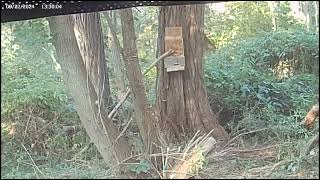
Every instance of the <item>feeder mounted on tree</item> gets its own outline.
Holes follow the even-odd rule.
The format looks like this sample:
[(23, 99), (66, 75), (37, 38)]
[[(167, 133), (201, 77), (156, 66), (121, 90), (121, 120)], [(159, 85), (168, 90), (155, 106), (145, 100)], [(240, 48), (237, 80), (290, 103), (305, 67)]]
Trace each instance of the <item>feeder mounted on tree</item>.
[(185, 68), (185, 62), (184, 49), (182, 31), (182, 27), (166, 27), (165, 30), (165, 51), (167, 51), (171, 49), (174, 50), (174, 54), (173, 54), (169, 56), (164, 59), (164, 68), (165, 66), (167, 72), (180, 71), (184, 70)]

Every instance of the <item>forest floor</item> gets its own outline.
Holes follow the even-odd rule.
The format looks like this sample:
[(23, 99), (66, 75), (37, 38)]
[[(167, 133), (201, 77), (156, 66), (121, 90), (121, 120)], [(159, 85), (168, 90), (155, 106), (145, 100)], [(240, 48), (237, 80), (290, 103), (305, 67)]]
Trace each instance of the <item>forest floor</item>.
[[(302, 146), (295, 142), (278, 142), (272, 141), (260, 143), (253, 136), (245, 140), (240, 139), (224, 148), (218, 152), (214, 150), (207, 155), (206, 162), (206, 166), (193, 178), (200, 179), (214, 179), (267, 178), (278, 178), (285, 179), (289, 178), (306, 179), (319, 179), (319, 147), (314, 148), (307, 156), (301, 157), (297, 155), (297, 147)], [(21, 160), (18, 167), (10, 167), (10, 160), (2, 164), (1, 169), (1, 178), (47, 178), (45, 179), (58, 178), (64, 179), (75, 178), (79, 179), (86, 178), (93, 179), (112, 178), (102, 160), (93, 160), (89, 161), (81, 160), (69, 161), (61, 160), (54, 163), (43, 163), (42, 165), (38, 162), (35, 163), (30, 160)]]
[(307, 156), (301, 157), (292, 151), (297, 144), (289, 142), (287, 143), (277, 143), (266, 145), (255, 145), (250, 148), (246, 147), (246, 148), (239, 147), (229, 148), (225, 149), (223, 153), (215, 153), (207, 157), (208, 161), (208, 165), (198, 174), (196, 178), (207, 179), (212, 178), (217, 179), (255, 179), (259, 178), (263, 179), (267, 178), (278, 179), (319, 179), (319, 147), (314, 148)]

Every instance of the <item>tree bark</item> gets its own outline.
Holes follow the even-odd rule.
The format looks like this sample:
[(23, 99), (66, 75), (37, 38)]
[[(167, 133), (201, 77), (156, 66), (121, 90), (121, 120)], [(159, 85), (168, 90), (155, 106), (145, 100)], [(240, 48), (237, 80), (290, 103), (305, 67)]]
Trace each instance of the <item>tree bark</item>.
[(215, 117), (211, 108), (210, 108), (204, 83), (202, 62), (204, 37), (203, 26), (204, 28), (204, 5), (197, 5), (189, 6), (174, 6), (160, 7), (159, 20), (160, 55), (165, 51), (164, 35), (165, 37), (165, 27), (170, 27), (181, 26), (183, 35), (185, 62), (185, 71), (166, 72), (163, 62), (159, 63), (159, 74), (157, 92), (157, 108), (160, 114), (160, 120), (161, 128), (167, 135), (166, 140), (171, 141), (175, 136), (177, 140), (181, 139), (183, 135), (192, 133), (197, 130), (207, 133), (214, 128), (213, 135), (216, 140), (226, 140), (227, 134), (223, 127), (219, 125), (218, 121)]
[[(112, 166), (116, 165), (123, 160), (131, 156), (130, 149), (127, 142), (122, 137), (116, 142), (114, 141), (118, 135), (115, 127), (107, 116), (106, 112), (101, 110), (96, 104), (97, 96), (92, 82), (87, 80), (87, 73), (77, 42), (74, 32), (74, 20), (72, 16), (58, 16), (56, 17), (52, 17), (48, 19), (51, 33), (53, 37), (53, 43), (56, 49), (57, 59), (60, 64), (64, 81), (74, 101), (75, 106), (81, 120), (91, 140), (96, 146), (99, 151), (106, 162)], [(91, 61), (93, 59), (87, 59)]]
[(315, 1), (314, 4), (314, 9), (315, 7), (314, 11), (315, 13), (314, 12), (315, 16), (315, 25), (317, 29), (319, 25), (319, 1)]
[(310, 31), (314, 23), (313, 24), (312, 18), (314, 14), (312, 13), (314, 9), (312, 3), (313, 5), (313, 1), (303, 1), (305, 2), (301, 2), (302, 7), (302, 11), (305, 17), (305, 24), (308, 31)]
[(133, 95), (135, 111), (135, 115), (140, 134), (147, 154), (150, 152), (150, 146), (151, 142), (155, 139), (154, 133), (156, 128), (155, 127), (153, 112), (151, 108), (147, 102), (143, 80), (143, 76), (140, 68), (137, 50), (136, 43), (136, 37), (134, 29), (134, 24), (132, 10), (130, 9), (125, 9), (120, 12), (122, 28), (123, 42), (123, 46), (124, 60), (127, 71), (127, 76), (129, 83), (129, 85)]
[(104, 44), (101, 25), (100, 21), (100, 17), (99, 13), (96, 12), (92, 13), (86, 13), (78, 14), (74, 15), (75, 25), (74, 29), (78, 44), (89, 78), (92, 82), (95, 90), (97, 94), (99, 100), (99, 104), (105, 108), (102, 109), (107, 109), (112, 103), (109, 81), (108, 75), (106, 70), (107, 66), (105, 54), (104, 49)]
[[(120, 50), (116, 46), (114, 38), (112, 38), (111, 47), (111, 62), (113, 63), (114, 67), (114, 71), (116, 83), (115, 83), (117, 87), (118, 91), (117, 92), (119, 102), (125, 96), (126, 92), (126, 77), (123, 59), (121, 56), (121, 54)], [(115, 26), (116, 28), (117, 24), (116, 11), (109, 13), (112, 14), (111, 19), (113, 22), (113, 26)]]
[(278, 27), (277, 26), (277, 16), (275, 12), (276, 8), (278, 7), (280, 2), (278, 1), (268, 1), (268, 3), (270, 10), (272, 18), (273, 30), (273, 31), (277, 31)]

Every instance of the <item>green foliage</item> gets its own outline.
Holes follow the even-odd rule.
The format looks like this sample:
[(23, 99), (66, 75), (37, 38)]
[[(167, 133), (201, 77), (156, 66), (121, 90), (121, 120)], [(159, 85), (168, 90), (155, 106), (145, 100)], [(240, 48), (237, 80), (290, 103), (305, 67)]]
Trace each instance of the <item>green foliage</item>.
[[(205, 30), (209, 38), (218, 48), (217, 52), (208, 54), (205, 64), (205, 74), (211, 106), (215, 111), (223, 108), (220, 119), (230, 123), (235, 130), (244, 129), (254, 129), (266, 127), (273, 127), (261, 137), (265, 143), (266, 137), (274, 136), (280, 139), (299, 138), (307, 138), (310, 134), (299, 124), (309, 109), (314, 103), (319, 83), (319, 34), (304, 31), (304, 25), (300, 24), (291, 14), (289, 2), (281, 2), (272, 13), (267, 2), (227, 2), (226, 11), (222, 13), (218, 13), (209, 8), (206, 9)], [(2, 70), (1, 136), (5, 142), (3, 148), (5, 163), (2, 167), (2, 178), (51, 178), (55, 177), (68, 178), (72, 177), (85, 178), (108, 178), (104, 165), (84, 163), (83, 160), (91, 160), (100, 157), (95, 146), (91, 146), (79, 157), (83, 164), (60, 162), (64, 159), (68, 160), (88, 145), (90, 141), (83, 128), (71, 100), (65, 92), (59, 65), (56, 63), (47, 21), (42, 19), (1, 24), (1, 62)], [(141, 69), (145, 69), (154, 60), (156, 55), (158, 19), (158, 7), (140, 7), (134, 9), (135, 27)], [(151, 102), (155, 102), (156, 96), (155, 86), (156, 72), (155, 68), (146, 75), (145, 82), (148, 98)], [(277, 160), (281, 160), (299, 154), (295, 142), (290, 145), (279, 149)], [(138, 164), (130, 166), (129, 170), (137, 174), (150, 172), (151, 166), (148, 161), (142, 160)], [(135, 145), (133, 149), (140, 153), (142, 147), (139, 137), (134, 138), (130, 130), (128, 134), (130, 144)], [(300, 168), (300, 159), (294, 159), (285, 165), (285, 169), (290, 172)], [(69, 135), (62, 129), (64, 125), (81, 127), (75, 134)], [(131, 116), (132, 105), (127, 101), (122, 109), (127, 119)], [(35, 170), (29, 156), (21, 146), (25, 146), (33, 159), (42, 172)], [(277, 18), (277, 31), (272, 33), (272, 14)], [(116, 27), (117, 33), (121, 33), (121, 27), (119, 21)], [(205, 165), (203, 158), (195, 170)], [(40, 129), (56, 118), (58, 119), (44, 129)], [(102, 17), (101, 23), (106, 29), (106, 20)], [(246, 160), (245, 164), (254, 166), (252, 161)], [(241, 166), (241, 162), (237, 162), (233, 168)], [(230, 167), (226, 172), (230, 174)], [(110, 54), (107, 48), (106, 55)], [(199, 174), (197, 170), (193, 174)]]
[[(5, 157), (9, 159), (17, 159), (16, 154), (11, 152), (21, 151), (21, 143), (23, 143), (29, 151), (45, 158), (55, 157), (72, 158), (71, 155), (81, 150), (87, 144), (89, 140), (85, 133), (84, 129), (82, 129), (71, 137), (66, 134), (62, 129), (62, 125), (78, 125), (80, 121), (71, 101), (65, 91), (64, 85), (61, 79), (61, 74), (59, 65), (55, 62), (54, 51), (49, 34), (48, 24), (46, 20), (42, 19), (2, 24), (1, 39), (3, 43), (1, 47), (2, 83), (1, 91), (2, 95), (1, 112), (2, 117), (1, 124), (1, 131), (2, 139), (7, 143), (4, 147)], [(42, 131), (41, 128), (45, 126), (52, 121), (54, 122)], [(90, 149), (91, 154), (95, 157), (96, 151), (94, 154)], [(13, 162), (14, 165), (19, 162)], [(93, 156), (88, 156), (89, 159)]]
[[(140, 61), (141, 68), (142, 70), (148, 67), (152, 62), (156, 60), (157, 41), (158, 33), (157, 34), (158, 26), (158, 7), (139, 7), (133, 11), (134, 15), (136, 36), (137, 36), (137, 40), (138, 56)], [(148, 94), (156, 94), (155, 87), (155, 80), (157, 75), (156, 68), (153, 68), (150, 72), (145, 75), (145, 84), (146, 90)], [(153, 104), (155, 101), (155, 95), (150, 95), (149, 99)]]
[[(279, 130), (284, 136), (295, 136), (305, 133), (298, 124), (303, 118), (310, 107), (314, 102), (318, 88), (319, 81), (313, 68), (318, 62), (319, 45), (318, 36), (312, 33), (302, 32), (280, 31), (282, 32), (272, 32), (256, 37), (233, 43), (207, 56), (205, 66), (205, 76), (209, 93), (213, 109), (217, 109), (224, 108), (223, 114), (234, 114), (228, 119), (233, 118), (238, 121), (243, 118), (248, 116), (247, 111), (254, 115), (249, 119), (252, 123), (257, 125), (258, 120), (262, 121), (265, 125), (276, 126), (275, 130)], [(286, 74), (280, 77), (276, 70), (277, 66), (275, 62), (281, 61), (287, 61), (291, 62)], [(305, 66), (297, 66), (297, 64), (304, 62)], [(248, 127), (248, 121), (243, 127)]]
[[(272, 13), (267, 1), (249, 1), (251, 2), (243, 1), (237, 1), (239, 2), (226, 3), (225, 8), (227, 9), (222, 13), (217, 12), (208, 7), (206, 10), (206, 20), (205, 18), (206, 34), (208, 35), (209, 39), (213, 41), (217, 47), (221, 47), (225, 46), (229, 43), (235, 41), (257, 36), (257, 35), (272, 31), (273, 24), (272, 23)], [(303, 27), (294, 17), (290, 15), (290, 8), (288, 2), (280, 2), (279, 5), (274, 13), (276, 17), (278, 29), (284, 29), (288, 30), (292, 29), (296, 29), (299, 27)]]
[(267, 67), (275, 70), (278, 68), (285, 68), (293, 73), (308, 72), (316, 72), (317, 70), (315, 66), (318, 62), (319, 52), (317, 47), (319, 47), (319, 35), (313, 33), (300, 30), (293, 31), (287, 31), (269, 32), (257, 37), (251, 38), (240, 42), (235, 44), (235, 47), (240, 47), (239, 52), (242, 53), (242, 59), (247, 58), (248, 61), (259, 66), (263, 69)]
[(21, 158), (19, 166), (10, 166), (10, 164), (5, 164), (2, 168), (1, 178), (4, 179), (63, 179), (68, 179), (72, 178), (81, 179), (109, 179), (113, 177), (108, 170), (106, 170), (104, 163), (100, 161), (96, 161), (89, 163), (70, 162), (66, 162), (63, 164), (52, 164), (46, 163), (48, 164), (37, 165), (40, 171), (38, 171), (32, 166), (31, 161), (25, 153), (25, 157)]
[[(206, 23), (207, 30), (209, 34), (209, 38), (213, 40), (217, 45), (218, 47), (223, 46), (227, 43), (233, 40), (242, 38), (251, 37), (259, 33), (266, 31), (270, 31), (272, 28), (271, 17), (269, 12), (268, 14), (268, 7), (266, 2), (257, 3), (255, 2), (234, 2), (234, 3), (225, 4), (227, 9), (224, 13), (218, 13), (212, 12), (211, 19), (207, 20)], [(208, 9), (208, 11), (213, 11)]]
[(144, 8), (146, 7), (139, 7), (134, 11), (135, 27), (136, 34), (137, 38), (137, 44), (139, 59), (143, 62), (142, 67), (146, 67), (144, 65), (148, 66), (151, 62), (155, 60), (155, 52), (157, 44), (157, 39), (158, 33), (157, 35), (158, 21), (158, 8), (156, 7)]
[(53, 48), (50, 42), (48, 34), (49, 34), (47, 25), (45, 20), (36, 20), (32, 21), (28, 21), (2, 25), (3, 28), (10, 32), (5, 34), (5, 45), (1, 47), (2, 51), (1, 55), (2, 61), (2, 94), (3, 95), (2, 102), (2, 113), (9, 113), (16, 109), (25, 105), (35, 104), (45, 109), (54, 110), (60, 109), (62, 105), (67, 103), (68, 99), (61, 86), (62, 86), (61, 78), (53, 66), (52, 58)]
[(298, 29), (302, 29), (304, 28), (303, 25), (290, 14), (291, 9), (288, 1), (284, 1), (282, 2), (278, 2), (279, 4), (275, 9), (275, 17), (277, 21), (277, 28), (280, 30), (287, 30)]
[(129, 170), (137, 174), (140, 174), (141, 172), (146, 173), (151, 169), (151, 166), (149, 162), (145, 160), (140, 160), (139, 164), (133, 165), (132, 164), (129, 168)]

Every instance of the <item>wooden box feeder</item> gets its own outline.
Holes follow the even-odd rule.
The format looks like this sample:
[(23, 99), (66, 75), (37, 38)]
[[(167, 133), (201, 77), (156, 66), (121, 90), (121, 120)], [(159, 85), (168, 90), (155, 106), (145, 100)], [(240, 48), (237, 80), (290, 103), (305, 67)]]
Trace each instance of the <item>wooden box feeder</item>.
[(167, 72), (180, 71), (184, 70), (185, 68), (185, 62), (184, 49), (182, 33), (182, 27), (166, 27), (165, 30), (165, 51), (167, 51), (171, 49), (175, 51), (175, 53), (168, 57), (164, 58), (164, 67), (166, 68)]

